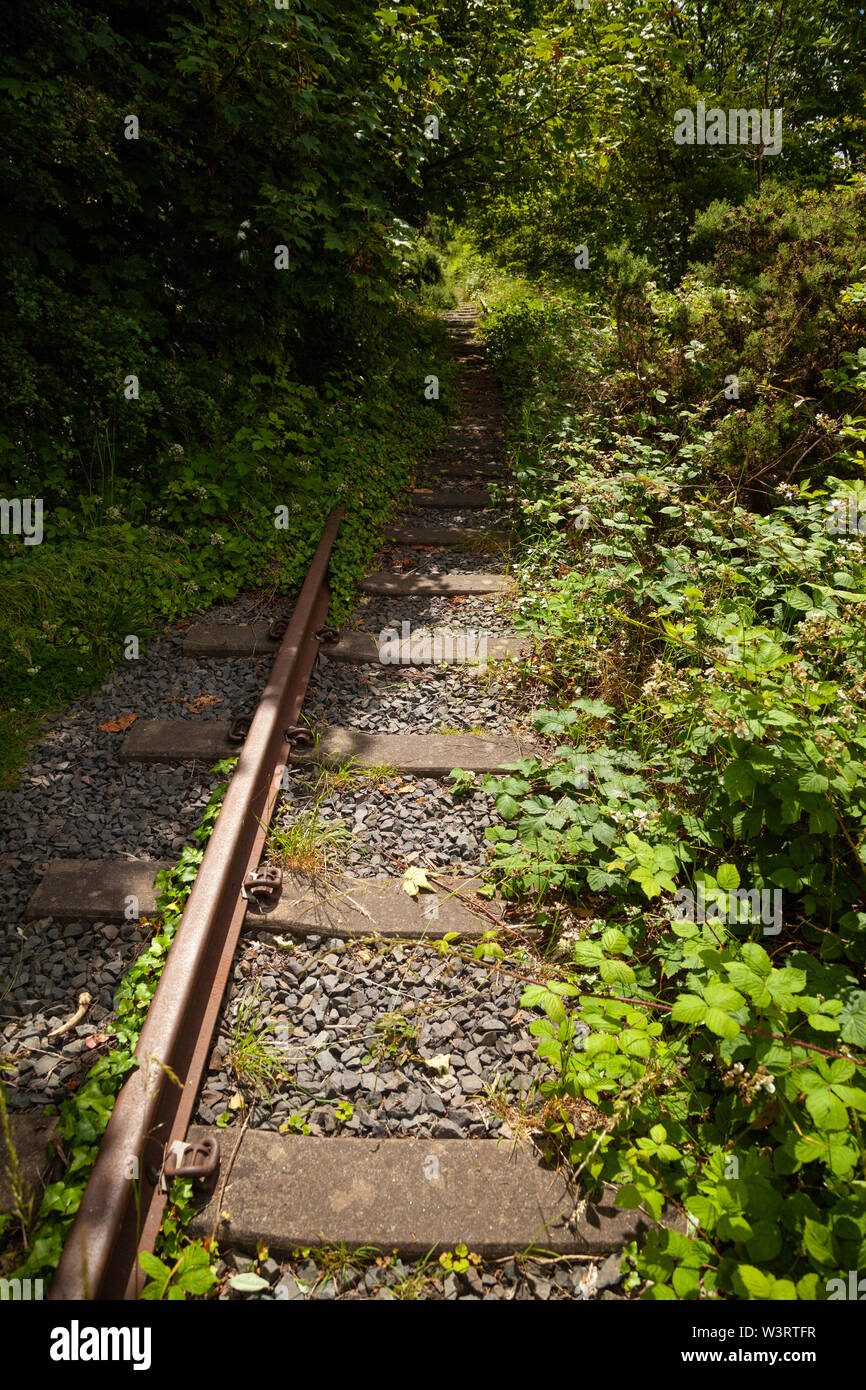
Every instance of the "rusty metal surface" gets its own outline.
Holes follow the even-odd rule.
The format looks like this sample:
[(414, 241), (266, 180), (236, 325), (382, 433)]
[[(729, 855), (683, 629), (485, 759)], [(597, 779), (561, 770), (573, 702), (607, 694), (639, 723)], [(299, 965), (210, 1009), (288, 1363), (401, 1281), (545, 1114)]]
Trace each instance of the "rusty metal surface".
[[(257, 867), (287, 757), (284, 730), (296, 724), (319, 647), (313, 634), (325, 621), (328, 607), (327, 566), (344, 510), (337, 509), (328, 520), (273, 665), (179, 925), (135, 1050), (139, 1065), (121, 1089), (49, 1293), (51, 1300), (134, 1297), (145, 1280), (138, 1269), (137, 1250), (153, 1247), (166, 1199), (149, 1176), (160, 1169), (165, 1146), (185, 1135), (206, 1062), (247, 905), (240, 892), (245, 875)], [(138, 1159), (139, 1182), (128, 1176)]]

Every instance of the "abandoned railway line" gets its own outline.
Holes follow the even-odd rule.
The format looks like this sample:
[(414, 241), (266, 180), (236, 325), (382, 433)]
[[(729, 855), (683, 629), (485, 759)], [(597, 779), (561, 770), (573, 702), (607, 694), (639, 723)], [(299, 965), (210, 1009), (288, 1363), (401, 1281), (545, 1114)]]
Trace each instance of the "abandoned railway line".
[[(26, 939), (4, 945), (9, 976), (0, 1029), (12, 1104), (31, 1117), (69, 1093), (111, 1035), (113, 986), (142, 945), (156, 906), (154, 874), (175, 861), (207, 799), (213, 762), (238, 759), (138, 1042), (138, 1065), (122, 1086), (51, 1288), (51, 1299), (136, 1298), (145, 1284), (137, 1253), (155, 1246), (171, 1174), (192, 1175), (203, 1190), (191, 1234), (219, 1239), (221, 1276), (261, 1266), (266, 1297), (400, 1297), (550, 1298), (596, 1298), (619, 1279), (616, 1253), (645, 1219), (604, 1205), (586, 1208), (562, 1171), (545, 1167), (531, 1141), (541, 1075), (520, 976), (483, 948), (498, 932), (523, 951), (528, 977), (536, 943), (520, 917), (477, 895), (494, 808), (481, 789), (456, 799), (447, 779), (454, 768), (480, 776), (503, 769), (537, 746), (507, 666), (529, 649), (510, 629), (507, 510), (502, 506), (503, 408), (473, 334), (474, 314), (461, 309), (447, 315), (461, 369), (462, 411), (429, 474), (386, 533), (380, 567), (365, 578), (355, 624), (337, 632), (328, 626), (328, 560), (342, 517), (333, 511), (292, 612), (251, 596), (156, 643), (154, 674), (123, 673), (52, 729), (21, 779), (37, 830), (19, 812), (8, 838), (9, 916), (33, 924)], [(378, 1265), (318, 1263), (318, 1248), (379, 1250)], [(474, 1259), (459, 1273), (440, 1268), (436, 1258), (462, 1244)], [(81, 1016), (61, 1034), (56, 1031), (84, 997)], [(82, 721), (102, 720), (95, 743)], [(80, 834), (79, 818), (90, 814), (94, 831)], [(464, 949), (436, 949), (444, 938)]]

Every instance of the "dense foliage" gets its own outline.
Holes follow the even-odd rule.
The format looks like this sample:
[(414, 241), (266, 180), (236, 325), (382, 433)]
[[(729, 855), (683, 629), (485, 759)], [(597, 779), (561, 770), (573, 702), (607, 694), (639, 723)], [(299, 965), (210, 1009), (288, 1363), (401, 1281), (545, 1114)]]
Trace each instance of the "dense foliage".
[[(534, 903), (568, 964), (523, 997), (544, 1016), (532, 1027), (552, 1068), (548, 1130), (586, 1182), (615, 1181), (621, 1203), (661, 1215), (666, 1202), (688, 1218), (691, 1237), (662, 1230), (632, 1254), (632, 1285), (649, 1297), (827, 1298), (833, 1279), (861, 1266), (866, 1238), (861, 1117), (866, 1109), (866, 689), (864, 685), (866, 536), (857, 521), (864, 503), (864, 303), (856, 277), (863, 246), (863, 189), (859, 185), (818, 197), (768, 189), (738, 209), (712, 207), (693, 234), (705, 258), (671, 291), (660, 290), (648, 267), (624, 249), (611, 249), (607, 304), (529, 290), (468, 256), (467, 277), (492, 302), (486, 339), (513, 400), (513, 463), (526, 538), (518, 609), (539, 644), (533, 670), (555, 698), (536, 726), (554, 741), (549, 756), (524, 760), (504, 779), (488, 779), (504, 824), (492, 830), (495, 880), (505, 895)], [(739, 369), (743, 391), (725, 401), (724, 374)], [(587, 1129), (578, 1106), (590, 1101), (599, 1119)]]
[(301, 579), (330, 508), (343, 502), (349, 513), (335, 552), (334, 589), (339, 611), (375, 542), (375, 528), (439, 416), (423, 394), (429, 372), (447, 381), (440, 334), (417, 307), (434, 296), (441, 273), (434, 249), (412, 240), (399, 213), (410, 202), (425, 138), (420, 120), (402, 130), (399, 161), (393, 146), (404, 45), (387, 14), (325, 3), (278, 8), (236, 0), (188, 6), (62, 3), (47, 8), (29, 0), (4, 17), (6, 48), (0, 80), (7, 108), (6, 137), (16, 158), (2, 165), (3, 260), (0, 275), (0, 368), (4, 403), (0, 437), (0, 496), (39, 499), (44, 511), (40, 544), (10, 533), (0, 558), (3, 760), (14, 765), (32, 716), (79, 692), (124, 655), (127, 635), (143, 638), (154, 623), (262, 581), (289, 590)]
[[(291, 593), (333, 505), (349, 510), (333, 559), (334, 618), (342, 617), (386, 513), (447, 410), (449, 369), (434, 311), (452, 301), (442, 253), (455, 232), (464, 287), (487, 307), (483, 330), (510, 402), (510, 453), (522, 532), (517, 615), (538, 641), (531, 677), (547, 686), (549, 754), (487, 784), (497, 795), (494, 880), (502, 894), (531, 905), (557, 942), (557, 967), (525, 995), (550, 1073), (549, 1135), (585, 1180), (618, 1182), (622, 1204), (688, 1214), (691, 1236), (662, 1232), (631, 1253), (633, 1286), (649, 1297), (826, 1298), (832, 1278), (862, 1263), (866, 912), (866, 623), (866, 189), (863, 172), (866, 47), (862, 10), (847, 0), (450, 0), (377, 8), (334, 0), (22, 1), (2, 16), (6, 158), (1, 165), (0, 380), (2, 759), (14, 768), (39, 715), (93, 683), (155, 625), (256, 584)], [(73, 1167), (47, 1196), (26, 1269), (52, 1265), (122, 1076), (174, 921), (174, 910), (121, 993), (117, 1044), (61, 1118)], [(678, 113), (715, 108), (780, 115), (779, 142), (676, 143)], [(205, 1288), (211, 1272), (197, 1254), (188, 1269), (153, 1260), (154, 1297)], [(39, 544), (9, 526), (13, 498), (45, 506)], [(424, 399), (429, 373), (443, 382), (441, 406)], [(177, 870), (187, 883), (197, 850)]]

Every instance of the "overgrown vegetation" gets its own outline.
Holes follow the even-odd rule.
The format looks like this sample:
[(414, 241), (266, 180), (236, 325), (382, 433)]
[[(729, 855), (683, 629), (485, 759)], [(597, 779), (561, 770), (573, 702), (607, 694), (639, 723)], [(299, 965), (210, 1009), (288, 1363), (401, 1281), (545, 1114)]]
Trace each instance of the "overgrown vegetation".
[[(553, 706), (535, 721), (551, 742), (550, 757), (523, 760), (506, 778), (486, 780), (504, 823), (488, 832), (495, 845), (494, 878), (503, 894), (534, 903), (539, 921), (557, 931), (572, 963), (557, 982), (527, 988), (523, 1002), (543, 1015), (532, 1026), (549, 1063), (547, 1133), (585, 1183), (616, 1182), (619, 1202), (659, 1216), (668, 1202), (689, 1220), (689, 1232), (658, 1231), (631, 1253), (632, 1285), (649, 1298), (828, 1298), (835, 1279), (862, 1265), (866, 1224), (862, 1116), (866, 1108), (866, 780), (865, 600), (866, 536), (848, 524), (864, 503), (866, 321), (857, 278), (864, 247), (864, 187), (856, 181), (820, 198), (769, 187), (737, 209), (714, 207), (696, 224), (693, 244), (702, 257), (670, 292), (625, 248), (610, 251), (606, 302), (517, 283), (474, 256), (464, 260), (469, 283), (492, 303), (484, 333), (512, 402), (512, 452), (525, 537), (517, 609), (540, 649), (533, 674), (547, 683)], [(570, 1111), (578, 1098), (595, 1105), (605, 1119), (593, 1132), (576, 1134)], [(724, 391), (729, 376), (739, 376), (739, 399)]]
[[(866, 623), (866, 257), (862, 13), (846, 0), (663, 0), (451, 2), (377, 9), (323, 0), (132, 5), (22, 0), (9, 17), (0, 85), (9, 106), (2, 206), (0, 493), (5, 504), (0, 562), (0, 773), (9, 774), (44, 713), (85, 690), (157, 625), (254, 584), (288, 592), (299, 583), (331, 507), (348, 507), (332, 565), (333, 620), (340, 622), (389, 507), (442, 420), (424, 382), (450, 378), (436, 311), (453, 302), (455, 277), (485, 306), (484, 333), (510, 402), (510, 453), (524, 540), (514, 612), (537, 640), (531, 675), (548, 686), (550, 708), (537, 720), (551, 752), (485, 784), (498, 798), (493, 884), (531, 907), (571, 956), (570, 970), (525, 994), (551, 1074), (543, 1105), (550, 1138), (586, 1181), (616, 1180), (622, 1204), (685, 1212), (692, 1234), (658, 1233), (631, 1255), (630, 1285), (651, 1298), (821, 1298), (862, 1259), (866, 913)], [(37, 1275), (55, 1264), (200, 855), (189, 850), (164, 886), (164, 922), (120, 991), (118, 1044), (60, 1116), (68, 1174), (46, 1192), (21, 1273)], [(675, 143), (676, 112), (704, 105), (782, 115), (777, 152), (763, 138), (723, 148)], [(148, 1296), (174, 1298), (209, 1287), (209, 1255), (181, 1249), (182, 1192), (166, 1225)], [(342, 845), (315, 803), (278, 844), (289, 867), (321, 868)], [(267, 1081), (267, 1048), (256, 1028), (238, 1038), (238, 1074)], [(14, 524), (14, 498), (44, 506), (39, 543)], [(408, 1047), (411, 1023), (392, 1016), (382, 1049)], [(576, 1102), (604, 1117), (594, 1132), (574, 1131)], [(502, 955), (493, 937), (476, 948), (481, 960)], [(459, 234), (451, 265), (442, 256), (448, 232)]]
[(242, 3), (105, 7), (67, 0), (48, 11), (28, 0), (6, 21), (8, 43), (0, 80), (9, 107), (7, 136), (28, 174), (4, 165), (3, 265), (0, 271), (0, 366), (4, 403), (0, 437), (0, 498), (42, 506), (39, 540), (5, 517), (0, 572), (1, 774), (12, 775), (41, 716), (91, 686), (162, 623), (259, 585), (290, 593), (302, 580), (328, 513), (342, 503), (347, 509), (332, 566), (333, 616), (339, 622), (377, 539), (377, 530), (442, 416), (423, 391), (430, 372), (446, 385), (450, 373), (434, 313), (452, 297), (436, 246), (415, 234), (401, 215), (425, 141), (420, 120), (404, 140), (406, 166), (397, 174), (384, 130), (398, 102), (393, 72), (404, 48), (385, 20), (326, 2), (283, 9)]

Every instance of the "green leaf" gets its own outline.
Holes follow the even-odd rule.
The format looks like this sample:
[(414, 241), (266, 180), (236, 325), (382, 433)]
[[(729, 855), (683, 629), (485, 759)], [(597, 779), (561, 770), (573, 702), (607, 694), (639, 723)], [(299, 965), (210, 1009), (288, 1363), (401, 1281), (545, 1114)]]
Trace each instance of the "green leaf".
[(740, 887), (740, 876), (738, 871), (734, 865), (730, 864), (723, 864), (718, 869), (716, 873), (716, 880), (719, 887), (726, 891), (734, 890)]
[(636, 978), (634, 970), (626, 963), (617, 959), (605, 959), (599, 968), (600, 979), (606, 984), (627, 985), (632, 984)]
[(720, 982), (707, 985), (704, 991), (705, 1002), (714, 1008), (726, 1010), (733, 1010), (742, 1006), (745, 1002), (743, 996), (729, 985)]
[(671, 1016), (674, 1021), (695, 1024), (702, 1023), (706, 1017), (707, 1007), (703, 999), (693, 994), (682, 994), (677, 997), (671, 1012)]
[(727, 1013), (717, 1008), (712, 1007), (707, 1010), (706, 1019), (706, 1026), (717, 1035), (729, 1039), (734, 1037), (740, 1032), (740, 1025)]
[(723, 774), (723, 781), (731, 801), (749, 799), (757, 783), (757, 777), (751, 764), (744, 760), (735, 760), (726, 767)]
[(673, 1288), (680, 1299), (701, 1298), (701, 1276), (699, 1270), (687, 1268), (682, 1266), (674, 1270), (672, 1277)]
[(829, 782), (826, 776), (813, 770), (800, 776), (798, 783), (798, 790), (809, 793), (823, 793), (827, 791), (829, 787)]
[(164, 1282), (171, 1276), (171, 1268), (156, 1256), (148, 1251), (140, 1251), (139, 1256), (139, 1263), (144, 1273), (155, 1280)]
[(270, 1287), (267, 1280), (252, 1272), (248, 1271), (233, 1276), (229, 1281), (232, 1288), (240, 1292), (248, 1293), (257, 1292)]
[(640, 1192), (634, 1184), (627, 1183), (620, 1186), (616, 1192), (615, 1201), (617, 1206), (628, 1209), (634, 1209), (640, 1207), (642, 1199)]
[(840, 1025), (841, 1037), (846, 1043), (861, 1048), (866, 1048), (866, 991), (856, 990), (849, 993), (838, 1016), (838, 1020)]
[(741, 1295), (749, 1299), (766, 1299), (771, 1297), (774, 1282), (771, 1276), (751, 1265), (738, 1265), (734, 1272), (734, 1283), (739, 1289)]
[(752, 1224), (752, 1234), (747, 1240), (746, 1245), (747, 1253), (751, 1259), (764, 1265), (777, 1257), (782, 1247), (782, 1237), (778, 1223), (767, 1220), (760, 1220)]
[(843, 1130), (847, 1128), (847, 1113), (845, 1108), (827, 1085), (821, 1085), (820, 1087), (810, 1090), (806, 1097), (805, 1105), (818, 1128), (824, 1130)]
[(600, 941), (602, 949), (609, 954), (621, 954), (629, 949), (627, 939), (623, 932), (616, 928), (610, 927), (603, 932)]
[(838, 1258), (834, 1244), (832, 1233), (829, 1228), (809, 1218), (806, 1218), (803, 1231), (803, 1245), (812, 1260), (819, 1265), (836, 1265)]

